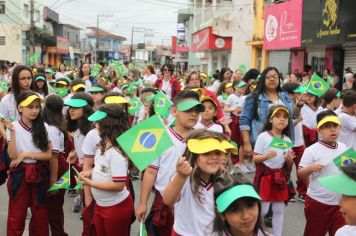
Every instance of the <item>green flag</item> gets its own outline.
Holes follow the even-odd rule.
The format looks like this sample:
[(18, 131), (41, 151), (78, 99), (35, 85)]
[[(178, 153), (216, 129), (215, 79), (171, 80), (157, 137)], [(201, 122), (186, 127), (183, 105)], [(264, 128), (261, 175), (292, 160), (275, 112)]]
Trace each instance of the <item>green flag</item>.
[(145, 224), (142, 220), (140, 223), (140, 229), (137, 235), (138, 236), (147, 236), (148, 235), (147, 232)]
[(290, 148), (293, 146), (293, 143), (286, 141), (279, 137), (274, 137), (269, 146), (270, 147), (271, 147), (283, 150)]
[(168, 118), (168, 117), (170, 113), (170, 108), (173, 104), (170, 99), (168, 99), (164, 93), (160, 91), (158, 91), (156, 95), (154, 97), (154, 109), (155, 113), (159, 115), (163, 118)]
[(236, 148), (236, 152), (234, 152), (231, 154), (238, 155), (238, 144), (235, 142), (231, 140), (230, 143)]
[(222, 97), (223, 101), (227, 101), (227, 99), (229, 95), (225, 93), (222, 93)]
[(140, 100), (138, 98), (134, 97), (132, 99), (131, 97), (130, 103), (130, 107), (128, 108), (128, 112), (132, 115), (133, 115), (141, 108), (142, 104)]
[(347, 166), (347, 165), (351, 164), (356, 163), (356, 152), (352, 149), (354, 148), (349, 148), (349, 149), (337, 156), (334, 160), (334, 164), (339, 167)]
[(330, 87), (326, 81), (325, 81), (316, 74), (314, 72), (314, 74), (311, 79), (309, 83), (308, 89), (307, 91), (312, 94), (313, 94), (318, 97), (321, 97), (325, 92), (329, 90)]
[(55, 94), (63, 98), (64, 97), (68, 94), (68, 89), (66, 88), (53, 88), (53, 94)]
[(63, 176), (57, 180), (57, 182), (47, 191), (52, 191), (60, 189), (69, 189), (70, 185), (69, 186), (70, 174), (68, 170), (67, 172), (65, 172)]
[(239, 66), (239, 71), (240, 71), (244, 74), (248, 71), (248, 67), (246, 65), (242, 64), (240, 65)]
[(171, 139), (168, 134), (161, 119), (158, 115), (154, 115), (139, 124), (134, 126), (116, 139), (116, 140), (128, 156), (140, 171), (144, 170), (148, 166), (156, 159), (165, 151), (169, 148), (173, 146)]

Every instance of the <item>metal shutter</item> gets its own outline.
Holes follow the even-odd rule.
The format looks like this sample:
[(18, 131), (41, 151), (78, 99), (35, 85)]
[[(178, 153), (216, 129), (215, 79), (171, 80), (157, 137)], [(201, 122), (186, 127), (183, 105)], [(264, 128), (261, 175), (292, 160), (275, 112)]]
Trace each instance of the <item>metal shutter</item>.
[(347, 69), (345, 68), (350, 67), (354, 73), (356, 70), (356, 47), (347, 47), (349, 48), (344, 48), (345, 52), (344, 61), (344, 69)]
[(279, 72), (283, 74), (284, 78), (288, 72), (289, 74), (290, 68), (290, 51), (270, 51), (269, 54), (269, 66), (271, 66), (276, 67), (279, 71)]

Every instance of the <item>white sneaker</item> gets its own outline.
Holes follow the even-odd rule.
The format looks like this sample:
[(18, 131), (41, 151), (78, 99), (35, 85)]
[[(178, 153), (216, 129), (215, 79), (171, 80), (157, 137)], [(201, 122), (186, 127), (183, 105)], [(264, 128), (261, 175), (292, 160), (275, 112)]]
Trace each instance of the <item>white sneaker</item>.
[(248, 164), (246, 164), (247, 168), (249, 169), (250, 173), (255, 173), (256, 171), (256, 169), (253, 163), (252, 162), (248, 162)]
[(246, 165), (244, 164), (239, 164), (238, 167), (241, 172), (241, 173), (246, 174), (250, 173), (250, 171)]

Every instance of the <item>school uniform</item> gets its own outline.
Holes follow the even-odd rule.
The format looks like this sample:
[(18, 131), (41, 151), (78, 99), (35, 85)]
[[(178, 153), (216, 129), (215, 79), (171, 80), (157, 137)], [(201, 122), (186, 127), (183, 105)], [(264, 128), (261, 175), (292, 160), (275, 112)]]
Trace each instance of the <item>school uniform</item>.
[[(30, 225), (31, 233), (41, 236), (41, 235), (45, 236), (49, 235), (48, 222), (47, 199), (47, 192), (49, 183), (48, 168), (48, 161), (39, 161), (25, 158), (17, 167), (9, 168), (9, 175), (7, 184), (9, 196), (9, 204), (7, 222), (7, 235), (15, 236), (18, 235), (22, 235), (24, 231), (27, 209), (30, 206), (32, 215)], [(34, 145), (31, 130), (21, 119), (12, 123), (15, 131), (16, 139), (16, 147), (17, 153), (25, 152), (32, 152), (37, 153), (42, 151)], [(7, 140), (11, 141), (11, 132), (7, 129)], [(34, 223), (32, 222), (42, 222), (34, 227), (31, 227)]]
[(201, 180), (199, 188), (201, 192), (201, 197), (202, 203), (197, 199), (192, 190), (191, 178), (189, 176), (186, 180), (182, 189), (179, 200), (175, 203), (174, 208), (174, 222), (172, 235), (177, 236), (203, 236), (213, 232), (213, 222), (215, 217), (214, 202), (214, 191), (211, 183), (206, 183)]
[[(56, 236), (65, 236), (67, 235), (64, 230), (64, 214), (63, 209), (65, 190), (60, 188), (55, 195), (49, 195), (48, 198), (49, 199), (47, 204), (48, 208), (48, 216), (51, 233), (51, 235)], [(66, 160), (64, 154), (64, 135), (57, 127), (53, 126), (47, 126), (47, 130), (48, 136), (51, 141), (52, 149), (52, 153), (58, 154), (58, 167), (57, 180), (65, 173), (67, 169)]]
[(167, 236), (171, 235), (172, 228), (174, 221), (173, 214), (169, 206), (165, 205), (162, 198), (163, 192), (169, 183), (170, 180), (176, 171), (176, 164), (178, 160), (183, 154), (186, 148), (186, 144), (183, 138), (172, 129), (174, 128), (168, 128), (168, 133), (174, 145), (170, 148), (165, 151), (161, 156), (151, 163), (150, 167), (158, 171), (154, 185), (156, 191), (155, 195), (150, 212), (146, 219), (146, 225), (149, 232), (154, 231), (158, 231), (160, 235)]
[[(220, 233), (221, 232), (214, 232), (211, 234), (208, 235), (211, 236), (233, 236), (226, 228), (224, 231)], [(263, 231), (259, 229), (257, 233), (258, 234), (253, 236), (273, 236), (273, 235), (265, 231), (266, 232), (261, 232)]]
[(318, 136), (316, 128), (317, 127), (317, 123), (316, 118), (317, 114), (321, 112), (322, 111), (322, 107), (313, 108), (306, 104), (302, 107), (301, 112), (300, 112), (303, 118), (302, 123), (304, 140), (305, 142), (305, 146), (308, 147), (314, 143), (318, 140)]
[(84, 142), (85, 138), (85, 135), (82, 134), (78, 128), (77, 130), (73, 132), (73, 137), (74, 147), (77, 154), (78, 160), (78, 164), (79, 162), (80, 167), (82, 167), (83, 163), (84, 154), (82, 150), (82, 146)]
[(351, 115), (344, 112), (341, 112), (338, 116), (340, 121), (341, 127), (340, 135), (339, 136), (338, 141), (339, 141), (345, 144), (349, 147), (351, 147), (356, 150), (356, 117)]
[(220, 124), (216, 124), (213, 122), (212, 121), (208, 124), (203, 123), (201, 119), (194, 127), (194, 129), (205, 129), (211, 131), (217, 132), (219, 133), (223, 133), (223, 129), (221, 125)]
[(10, 94), (6, 94), (1, 100), (0, 105), (0, 114), (9, 119), (10, 118), (15, 120), (19, 120), (21, 117), (17, 109), (17, 104), (13, 93), (8, 93)]
[[(275, 151), (277, 155), (274, 157), (264, 161), (265, 162), (256, 165), (256, 171), (254, 179), (254, 184), (256, 189), (260, 196), (262, 201), (267, 202), (280, 202), (287, 201), (289, 196), (288, 197), (287, 177), (288, 173), (286, 172), (285, 163), (285, 158), (284, 156), (290, 149), (283, 150), (275, 148), (269, 146), (275, 136), (269, 131), (265, 131), (258, 136), (256, 142), (254, 149), (254, 153), (259, 155), (264, 154), (270, 151)], [(285, 141), (291, 142), (290, 138), (284, 135), (281, 138)]]
[[(115, 235), (119, 232), (123, 236), (130, 236), (130, 229), (132, 218), (134, 215), (134, 208), (133, 201), (125, 185), (122, 191), (107, 191), (91, 187), (92, 194), (96, 202), (94, 213), (94, 222), (97, 235), (101, 235), (106, 236)], [(124, 157), (118, 149), (112, 147), (107, 149), (104, 154), (101, 154), (101, 150), (96, 150), (94, 162), (95, 164), (92, 175), (92, 180), (100, 182), (121, 182), (125, 183), (127, 179), (128, 163), (127, 159)]]
[(309, 178), (309, 185), (305, 202), (305, 206), (304, 210), (306, 218), (306, 224), (304, 234), (305, 236), (324, 235), (329, 231), (329, 235), (334, 235), (337, 229), (345, 225), (345, 221), (340, 212), (338, 204), (341, 198), (341, 195), (330, 191), (319, 183), (318, 179), (324, 177), (340, 173), (340, 169), (333, 164), (333, 159), (347, 149), (346, 145), (338, 141), (334, 147), (322, 141), (318, 141), (318, 142), (305, 149), (302, 159), (299, 165), (299, 168), (307, 167), (315, 163), (319, 163), (326, 166), (319, 172), (313, 172)]
[(356, 226), (352, 225), (346, 225), (337, 230), (337, 233), (336, 231), (335, 236), (352, 236), (356, 235)]

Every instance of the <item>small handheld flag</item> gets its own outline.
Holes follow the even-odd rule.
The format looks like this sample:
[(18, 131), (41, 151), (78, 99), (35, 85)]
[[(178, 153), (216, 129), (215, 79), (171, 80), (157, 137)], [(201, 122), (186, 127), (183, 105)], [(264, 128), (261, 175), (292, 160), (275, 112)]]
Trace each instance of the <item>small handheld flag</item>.
[(239, 71), (241, 71), (244, 75), (248, 70), (248, 69), (246, 65), (242, 64), (240, 65), (239, 66)]
[(142, 222), (141, 220), (140, 225), (140, 229), (137, 235), (138, 236), (147, 236), (148, 235), (147, 232), (146, 227), (143, 220)]
[(130, 107), (128, 108), (128, 112), (132, 115), (133, 115), (141, 108), (142, 104), (140, 100), (138, 98), (134, 97), (130, 100)]
[(351, 164), (356, 163), (356, 153), (353, 148), (349, 148), (349, 149), (337, 156), (334, 160), (334, 164), (339, 167), (347, 166), (347, 165)]
[(283, 150), (290, 148), (293, 146), (293, 143), (286, 141), (279, 137), (274, 137), (269, 146), (270, 147), (271, 147)]
[(316, 74), (314, 73), (309, 83), (308, 89), (307, 91), (312, 94), (313, 94), (318, 97), (321, 97), (330, 88), (329, 84), (321, 78)]
[(159, 115), (163, 118), (168, 118), (168, 117), (170, 113), (170, 108), (173, 104), (170, 99), (169, 99), (160, 91), (158, 91), (156, 95), (154, 97), (154, 109), (155, 113)]
[[(79, 189), (83, 189), (84, 188), (82, 183), (81, 182), (77, 182), (76, 186), (73, 188), (77, 190)], [(79, 178), (80, 173), (79, 172), (74, 166), (72, 167), (73, 169), (76, 173), (78, 178)]]
[(47, 192), (56, 190), (61, 189), (69, 189), (70, 186), (69, 181), (70, 177), (69, 170), (66, 172), (65, 172), (63, 176), (59, 178), (55, 184), (48, 190), (49, 191)]
[(164, 123), (158, 115), (154, 115), (135, 126), (130, 129), (117, 138), (116, 140), (120, 145), (125, 152), (140, 171), (144, 170), (148, 166), (156, 159), (165, 151), (173, 145), (172, 141), (164, 127)]

